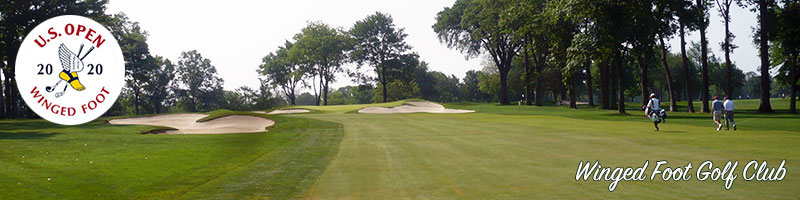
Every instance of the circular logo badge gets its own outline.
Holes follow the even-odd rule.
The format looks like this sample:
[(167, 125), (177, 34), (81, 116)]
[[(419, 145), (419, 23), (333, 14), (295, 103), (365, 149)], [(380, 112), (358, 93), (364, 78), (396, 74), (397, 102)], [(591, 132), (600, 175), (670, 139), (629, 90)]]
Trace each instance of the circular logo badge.
[(30, 109), (43, 118), (54, 123), (66, 125), (74, 125), (81, 124), (91, 121), (104, 114), (114, 103), (119, 96), (124, 83), (125, 69), (123, 56), (119, 44), (110, 31), (100, 24), (86, 17), (70, 15), (65, 15), (52, 18), (43, 22), (37, 26), (27, 35), (22, 43), (17, 56), (15, 72), (18, 90)]

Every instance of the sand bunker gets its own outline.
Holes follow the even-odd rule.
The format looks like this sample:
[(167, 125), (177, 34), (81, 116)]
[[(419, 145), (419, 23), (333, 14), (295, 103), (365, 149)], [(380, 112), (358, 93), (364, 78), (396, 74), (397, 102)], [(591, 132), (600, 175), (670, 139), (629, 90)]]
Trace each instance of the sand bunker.
[(283, 109), (279, 110), (275, 110), (268, 113), (266, 114), (287, 114), (302, 113), (306, 113), (310, 112), (310, 110), (304, 109)]
[(400, 106), (390, 108), (378, 107), (368, 107), (358, 110), (359, 113), (389, 114), (398, 113), (418, 113), (422, 112), (431, 113), (471, 113), (476, 111), (471, 110), (451, 109), (447, 109), (443, 106), (439, 104), (430, 102), (416, 101), (410, 101), (405, 104)]
[(169, 134), (215, 134), (238, 133), (264, 132), (266, 127), (272, 126), (276, 123), (271, 120), (259, 117), (240, 115), (235, 115), (218, 118), (210, 121), (202, 122), (195, 122), (198, 120), (209, 115), (199, 114), (168, 114), (149, 117), (141, 117), (109, 120), (110, 124), (148, 125), (169, 127), (177, 129), (163, 132)]
[(268, 113), (264, 111), (252, 111), (250, 112), (265, 114), (271, 114), (269, 115), (278, 114), (289, 114), (302, 113), (306, 113), (310, 112), (310, 110), (304, 109), (283, 109), (279, 110), (275, 110)]

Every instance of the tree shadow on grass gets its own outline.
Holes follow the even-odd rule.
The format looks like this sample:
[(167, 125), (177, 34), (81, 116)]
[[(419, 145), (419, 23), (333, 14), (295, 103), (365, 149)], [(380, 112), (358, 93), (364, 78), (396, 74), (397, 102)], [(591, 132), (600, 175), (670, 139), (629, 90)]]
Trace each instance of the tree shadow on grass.
[(37, 130), (57, 128), (64, 128), (69, 126), (61, 125), (57, 124), (43, 120), (5, 120), (0, 122), (0, 133), (19, 132), (24, 131)]
[(4, 140), (23, 139), (42, 139), (50, 137), (56, 135), (56, 133), (52, 133), (32, 132), (25, 131), (23, 132), (10, 133), (4, 132), (0, 132), (0, 140)]

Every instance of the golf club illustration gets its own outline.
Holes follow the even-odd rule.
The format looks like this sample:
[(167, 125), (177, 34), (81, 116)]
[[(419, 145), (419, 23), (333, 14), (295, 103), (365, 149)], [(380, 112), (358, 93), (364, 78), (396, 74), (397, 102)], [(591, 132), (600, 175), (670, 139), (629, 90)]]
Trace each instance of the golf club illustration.
[(78, 80), (77, 72), (81, 72), (84, 68), (84, 63), (81, 61), (94, 49), (94, 45), (88, 50), (86, 54), (81, 57), (78, 57), (81, 53), (84, 46), (85, 45), (81, 44), (78, 54), (76, 54), (71, 51), (62, 43), (60, 45), (58, 50), (59, 58), (61, 62), (63, 70), (59, 74), (59, 79), (57, 83), (52, 86), (47, 86), (45, 91), (50, 92), (54, 91), (57, 86), (62, 82), (66, 81), (67, 83), (62, 91), (55, 93), (56, 98), (62, 96), (65, 92), (68, 86), (72, 86), (75, 90), (80, 91), (84, 90), (85, 88)]

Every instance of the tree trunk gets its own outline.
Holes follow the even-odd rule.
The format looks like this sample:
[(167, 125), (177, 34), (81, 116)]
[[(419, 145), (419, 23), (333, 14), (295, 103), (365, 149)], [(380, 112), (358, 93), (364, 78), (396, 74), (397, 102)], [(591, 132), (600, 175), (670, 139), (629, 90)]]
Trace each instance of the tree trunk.
[(615, 66), (617, 75), (616, 76), (617, 82), (619, 89), (618, 94), (619, 92), (618, 106), (618, 110), (619, 114), (624, 114), (626, 113), (625, 108), (625, 100), (623, 82), (623, 78), (622, 80), (623, 74), (622, 68), (624, 63), (623, 60), (622, 51), (623, 50), (620, 49), (616, 50), (616, 57), (615, 62), (616, 62)]
[(610, 94), (609, 96), (611, 109), (618, 109), (617, 100), (617, 90), (619, 85), (618, 83), (619, 79), (617, 77), (617, 71), (620, 69), (616, 66), (617, 58), (614, 58), (614, 64), (609, 64), (609, 67), (610, 71), (609, 75), (610, 85), (609, 83), (610, 90)]
[(141, 114), (139, 112), (139, 88), (137, 87), (133, 87), (134, 91), (134, 100), (135, 114), (137, 115)]
[(667, 60), (667, 53), (664, 40), (662, 36), (660, 35), (659, 34), (659, 38), (661, 45), (661, 51), (662, 57), (661, 55), (662, 64), (664, 68), (667, 80), (667, 87), (670, 99), (670, 112), (674, 112), (677, 111), (677, 97), (674, 88), (672, 87), (673, 79)]
[(6, 87), (6, 102), (4, 102), (6, 109), (6, 114), (7, 118), (15, 118), (19, 117), (17, 110), (17, 96), (18, 92), (16, 91), (15, 74), (16, 55), (17, 50), (12, 48), (20, 46), (15, 43), (5, 43), (10, 44), (6, 49), (14, 49), (10, 51), (5, 52), (12, 52), (7, 55), (7, 61), (8, 71), (4, 71), (6, 76), (5, 77), (7, 82)]
[(728, 17), (725, 17), (725, 40), (724, 44), (725, 48), (726, 73), (726, 79), (727, 83), (725, 91), (726, 92), (726, 96), (731, 97), (733, 94), (733, 88), (732, 71), (732, 67), (730, 59), (730, 54), (731, 48), (730, 47), (731, 34), (729, 29), (729, 25), (730, 17), (728, 14), (724, 14)]
[(639, 60), (640, 70), (641, 71), (640, 82), (642, 103), (642, 107), (646, 105), (649, 99), (648, 82), (648, 78), (647, 74), (648, 72), (648, 68), (647, 64), (645, 60), (645, 56), (644, 55), (640, 55), (638, 59)]
[(542, 106), (542, 103), (544, 95), (543, 81), (541, 75), (542, 77), (542, 72), (544, 63), (534, 55), (534, 59), (536, 67), (536, 73), (535, 96), (535, 105), (538, 106)]
[(607, 61), (603, 61), (599, 63), (600, 71), (600, 75), (601, 97), (602, 101), (601, 108), (602, 109), (610, 109), (609, 98), (609, 68), (608, 63)]
[(687, 112), (692, 113), (696, 112), (695, 111), (693, 105), (693, 100), (691, 88), (691, 76), (692, 78), (691, 73), (688, 62), (688, 58), (686, 54), (685, 46), (686, 46), (685, 38), (684, 25), (680, 23), (679, 35), (680, 33), (681, 45), (681, 50), (682, 64), (684, 68), (684, 72), (686, 80), (686, 86), (687, 108)]
[(701, 48), (701, 70), (702, 78), (701, 101), (702, 103), (701, 108), (701, 112), (706, 113), (710, 112), (709, 103), (709, 84), (707, 56), (707, 47), (706, 30), (707, 28), (705, 12), (706, 5), (705, 5), (703, 0), (696, 0), (696, 5), (700, 22), (699, 27), (700, 38)]
[(761, 94), (760, 103), (759, 107), (758, 112), (773, 112), (770, 102), (770, 85), (771, 83), (769, 71), (770, 66), (769, 59), (769, 48), (768, 41), (770, 40), (767, 29), (766, 24), (768, 13), (767, 14), (768, 8), (766, 0), (758, 0), (760, 16), (760, 39), (761, 77)]
[(586, 84), (588, 95), (588, 106), (594, 106), (593, 87), (591, 68), (591, 60), (587, 60), (585, 67), (586, 75), (585, 73), (586, 80)]
[(789, 56), (789, 60), (788, 64), (790, 64), (790, 74), (792, 82), (791, 87), (790, 102), (789, 113), (796, 113), (796, 102), (798, 90), (800, 90), (800, 85), (798, 85), (798, 79), (800, 79), (800, 72), (798, 72), (798, 66), (799, 68), (797, 61), (798, 56), (798, 52), (796, 50)]
[[(0, 79), (0, 119), (5, 119), (6, 117), (5, 111), (5, 107), (4, 100), (5, 102), (4, 96), (5, 98), (4, 91), (4, 80), (2, 79)], [(0, 75), (2, 75), (3, 71), (5, 71), (0, 68)], [(0, 64), (2, 64), (1, 62)], [(2, 67), (1, 65), (0, 67)]]
[[(706, 113), (710, 113), (709, 100), (709, 87), (708, 60), (707, 52), (708, 52), (707, 46), (706, 31), (706, 25), (701, 24), (699, 32), (700, 32), (701, 52), (701, 66), (702, 80), (701, 99), (702, 103), (701, 108), (701, 112)], [(705, 20), (705, 16), (701, 16), (701, 20)], [(699, 6), (702, 0), (697, 0)], [(705, 13), (702, 10), (701, 13)]]
[(506, 105), (510, 104), (508, 99), (507, 86), (507, 76), (509, 71), (509, 67), (507, 66), (503, 66), (505, 67), (499, 67), (500, 85), (500, 102), (502, 105)]
[(4, 83), (0, 83), (4, 85), (4, 91), (0, 91), (4, 93), (4, 98), (5, 96), (4, 103), (4, 107), (5, 117), (8, 118), (12, 118), (13, 114), (11, 112), (10, 108), (9, 108), (11, 105), (12, 104), (10, 100), (11, 94), (10, 96), (11, 85), (8, 76), (4, 77), (7, 78), (2, 82)]
[(323, 93), (323, 106), (327, 106), (327, 102), (328, 98), (327, 99), (328, 91), (329, 81), (327, 76), (326, 74), (326, 78), (324, 82)]
[(523, 52), (524, 59), (525, 65), (525, 76), (524, 80), (525, 88), (525, 104), (528, 105), (532, 105), (532, 95), (531, 80), (533, 73), (533, 68), (530, 61), (529, 56), (527, 49), (526, 48)]
[[(576, 103), (577, 99), (575, 78), (569, 78), (568, 81), (567, 81), (569, 85), (567, 87), (569, 95), (569, 108), (576, 109), (577, 109)], [(574, 77), (574, 74), (571, 76)]]
[(387, 85), (386, 87), (387, 82), (385, 70), (385, 68), (381, 67), (382, 65), (381, 63), (380, 66), (377, 67), (380, 68), (380, 75), (379, 79), (383, 87), (382, 88), (382, 94), (383, 102), (386, 103), (387, 101), (388, 96), (387, 91)]

